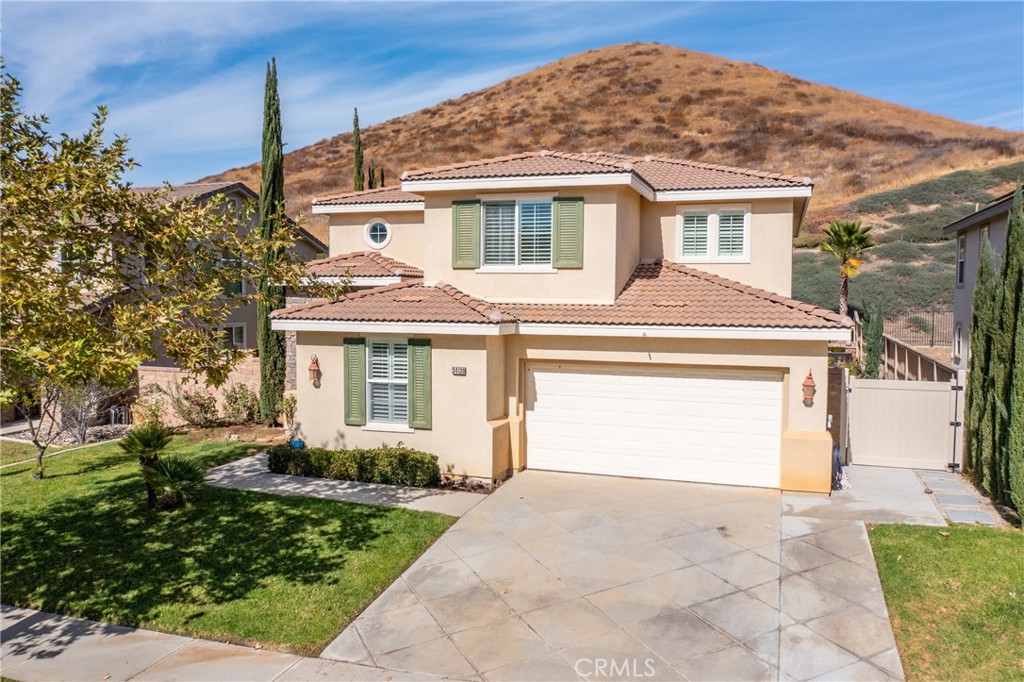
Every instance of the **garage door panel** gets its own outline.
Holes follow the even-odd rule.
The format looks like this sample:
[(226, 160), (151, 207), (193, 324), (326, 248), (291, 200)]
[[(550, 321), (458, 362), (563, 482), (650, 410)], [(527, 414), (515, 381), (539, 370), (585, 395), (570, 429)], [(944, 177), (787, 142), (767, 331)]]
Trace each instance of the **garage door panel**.
[(538, 366), (528, 367), (527, 398), (527, 467), (540, 469), (772, 487), (779, 486), (779, 452), (781, 436), (781, 374), (775, 372), (620, 366), (603, 367), (562, 365), (556, 367)]

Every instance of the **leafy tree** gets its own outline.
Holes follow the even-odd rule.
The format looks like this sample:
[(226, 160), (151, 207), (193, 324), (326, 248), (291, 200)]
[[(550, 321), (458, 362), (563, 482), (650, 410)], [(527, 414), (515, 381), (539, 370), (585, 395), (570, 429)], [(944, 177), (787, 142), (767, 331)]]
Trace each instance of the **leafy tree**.
[(354, 191), (364, 191), (364, 185), (363, 155), (358, 114), (358, 110), (355, 108), (353, 122), (353, 138), (354, 164), (353, 187)]
[[(248, 227), (252, 205), (237, 210), (226, 196), (205, 200), (173, 198), (169, 187), (153, 192), (138, 192), (121, 179), (134, 165), (125, 138), (105, 139), (106, 110), (101, 107), (83, 136), (51, 135), (46, 117), (25, 114), (20, 102), (21, 84), (0, 65), (0, 179), (3, 205), (0, 220), (0, 399), (26, 416), (36, 407), (52, 417), (62, 395), (95, 383), (112, 390), (127, 386), (140, 362), (156, 357), (157, 341), (168, 358), (188, 373), (205, 377), (209, 384), (221, 385), (245, 352), (225, 346), (220, 328), (233, 310), (260, 298), (257, 292), (232, 291), (230, 284), (239, 280), (255, 282), (261, 277), (295, 286), (304, 278), (304, 265), (293, 255), (294, 225), (284, 222), (270, 239), (269, 246), (286, 254), (265, 268), (261, 259), (269, 243)], [(36, 425), (31, 421), (38, 476), (43, 474), (43, 456), (51, 442), (53, 418)], [(332, 287), (318, 286), (322, 296), (337, 296)]]
[(861, 221), (850, 221), (836, 220), (824, 229), (825, 240), (821, 245), (822, 250), (831, 253), (839, 261), (840, 281), (840, 296), (839, 313), (845, 316), (848, 312), (848, 295), (849, 279), (857, 276), (861, 262), (859, 258), (864, 250), (874, 245), (870, 237), (870, 227), (862, 227)]
[(878, 377), (882, 354), (884, 327), (884, 313), (880, 308), (874, 310), (868, 315), (864, 330), (865, 355), (863, 373), (864, 378), (874, 379)]
[(990, 379), (991, 343), (997, 323), (995, 305), (997, 294), (995, 255), (988, 240), (983, 238), (973, 301), (973, 315), (970, 336), (970, 380), (967, 393), (967, 405), (968, 469), (977, 473), (983, 471), (984, 463), (990, 461), (992, 450), (992, 434), (983, 421), (987, 383)]
[[(260, 218), (259, 233), (266, 245), (260, 259), (263, 269), (269, 272), (282, 254), (281, 246), (274, 242), (274, 237), (282, 228), (282, 223), (287, 222), (285, 215), (282, 127), (277, 82), (276, 62), (272, 59), (267, 67), (262, 152), (262, 176), (259, 199)], [(284, 287), (263, 275), (258, 281), (257, 326), (257, 340), (260, 365), (260, 417), (266, 424), (273, 424), (277, 418), (279, 405), (284, 389), (286, 368), (284, 335), (271, 328), (270, 313), (285, 306)]]

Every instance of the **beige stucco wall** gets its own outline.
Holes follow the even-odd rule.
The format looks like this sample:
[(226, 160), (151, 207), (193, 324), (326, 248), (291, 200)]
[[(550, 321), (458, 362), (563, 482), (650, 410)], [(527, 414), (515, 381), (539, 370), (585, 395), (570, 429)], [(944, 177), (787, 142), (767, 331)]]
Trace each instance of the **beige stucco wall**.
[(618, 193), (618, 205), (616, 214), (615, 271), (615, 288), (616, 296), (622, 290), (640, 261), (641, 236), (640, 231), (642, 204), (652, 205), (631, 189), (627, 188), (621, 188)]
[[(787, 296), (792, 294), (792, 247), (794, 203), (792, 199), (767, 199), (747, 202), (701, 202), (685, 204), (686, 208), (714, 210), (717, 206), (749, 204), (751, 212), (750, 237), (750, 263), (717, 263), (704, 261), (692, 263), (695, 268)], [(644, 201), (641, 219), (641, 259), (647, 263), (661, 258), (671, 261), (684, 262), (679, 257), (677, 211), (684, 204), (668, 203), (652, 203)]]
[[(488, 422), (488, 395), (492, 381), (489, 375), (487, 344), (483, 337), (436, 336), (431, 339), (432, 429), (411, 432), (371, 430), (361, 426), (347, 426), (344, 422), (344, 359), (343, 338), (362, 335), (318, 332), (297, 332), (297, 364), (305, 368), (312, 354), (317, 354), (322, 374), (319, 387), (300, 374), (297, 384), (296, 433), (309, 447), (346, 448), (402, 443), (438, 456), (442, 471), (490, 480), (493, 469), (493, 427)], [(453, 376), (452, 366), (466, 367), (466, 376)], [(369, 338), (391, 339), (404, 338), (390, 335), (375, 335)], [(500, 374), (493, 379), (499, 387), (502, 379)]]
[[(782, 453), (783, 482), (788, 481), (791, 489), (815, 489), (808, 486), (825, 479), (823, 473), (830, 465), (831, 440), (825, 430), (826, 411), (827, 349), (826, 342), (687, 340), (636, 338), (552, 337), (540, 336), (466, 337), (432, 336), (432, 429), (408, 433), (372, 431), (343, 424), (344, 392), (343, 337), (342, 333), (298, 332), (298, 364), (304, 366), (312, 353), (318, 355), (323, 376), (319, 388), (301, 376), (298, 385), (297, 433), (312, 447), (359, 447), (400, 442), (438, 455), (443, 470), (451, 467), (454, 474), (501, 480), (508, 472), (528, 467), (525, 438), (525, 366), (534, 362), (611, 363), (660, 366), (666, 365), (779, 370), (783, 378)], [(812, 371), (819, 389), (812, 407), (803, 406), (801, 384), (808, 371)], [(452, 365), (468, 368), (465, 377), (452, 376)]]
[[(958, 324), (961, 328), (962, 337), (961, 355), (952, 359), (962, 368), (966, 368), (969, 360), (969, 341), (973, 312), (973, 299), (980, 258), (983, 228), (988, 226), (990, 243), (997, 256), (997, 264), (1005, 248), (1008, 213), (987, 222), (973, 226), (958, 234), (965, 236), (965, 276), (963, 285), (957, 285), (954, 271), (952, 284), (954, 288), (954, 336)], [(954, 266), (957, 260), (954, 254)]]
[[(411, 265), (422, 266), (424, 258), (424, 231), (422, 210), (421, 211), (376, 212), (341, 214), (330, 214), (329, 221), (330, 256), (334, 256), (354, 252), (376, 250), (365, 238), (365, 226), (375, 219), (382, 219), (390, 225), (392, 232), (391, 240), (384, 249), (379, 249), (382, 253)], [(445, 245), (451, 241), (450, 226), (449, 226)]]

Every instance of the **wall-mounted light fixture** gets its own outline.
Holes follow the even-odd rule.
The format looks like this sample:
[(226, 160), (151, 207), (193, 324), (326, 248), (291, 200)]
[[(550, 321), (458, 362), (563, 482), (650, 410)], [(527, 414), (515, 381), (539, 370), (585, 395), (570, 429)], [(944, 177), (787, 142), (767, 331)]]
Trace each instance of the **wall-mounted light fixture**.
[(313, 382), (314, 386), (319, 386), (319, 381), (322, 374), (319, 364), (318, 358), (315, 354), (311, 356), (311, 361), (308, 367), (310, 381)]
[(809, 369), (809, 373), (802, 383), (803, 404), (807, 407), (811, 407), (813, 404), (813, 399), (816, 392), (816, 385), (811, 372)]

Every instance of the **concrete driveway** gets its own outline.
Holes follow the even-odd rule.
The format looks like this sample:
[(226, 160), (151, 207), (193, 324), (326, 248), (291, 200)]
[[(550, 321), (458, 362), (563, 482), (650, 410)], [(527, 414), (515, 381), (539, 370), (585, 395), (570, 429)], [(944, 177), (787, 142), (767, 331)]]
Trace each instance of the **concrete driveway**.
[(511, 680), (644, 679), (689, 680), (806, 679), (865, 680), (902, 679), (902, 673), (864, 524), (857, 520), (785, 515), (778, 491), (659, 481), (526, 471), (516, 476), (463, 517), (323, 652), (324, 657), (460, 679)]

